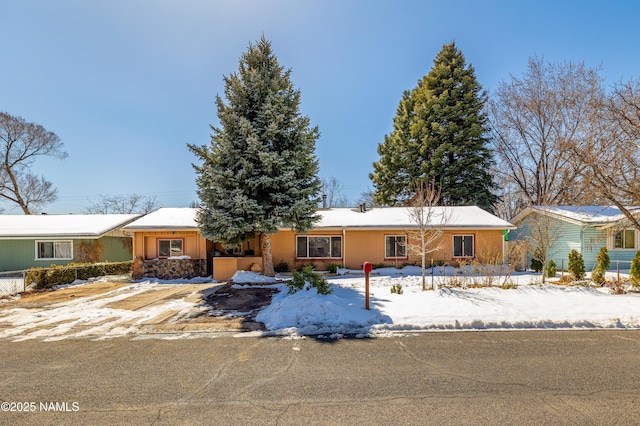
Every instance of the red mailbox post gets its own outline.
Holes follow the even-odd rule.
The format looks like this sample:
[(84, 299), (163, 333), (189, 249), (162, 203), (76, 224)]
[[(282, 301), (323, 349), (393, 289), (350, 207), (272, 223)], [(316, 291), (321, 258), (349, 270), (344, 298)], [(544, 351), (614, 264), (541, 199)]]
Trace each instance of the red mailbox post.
[(370, 299), (369, 280), (370, 273), (372, 270), (372, 265), (369, 261), (365, 261), (363, 265), (363, 269), (365, 273), (365, 309), (369, 310), (370, 309), (369, 300)]

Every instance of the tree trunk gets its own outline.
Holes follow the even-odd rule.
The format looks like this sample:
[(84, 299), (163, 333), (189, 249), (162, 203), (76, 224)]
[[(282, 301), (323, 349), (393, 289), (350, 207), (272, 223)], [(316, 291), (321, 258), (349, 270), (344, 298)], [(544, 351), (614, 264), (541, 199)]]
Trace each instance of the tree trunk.
[(271, 243), (270, 238), (270, 234), (262, 233), (260, 236), (262, 255), (262, 261), (263, 275), (271, 277), (275, 276), (274, 266), (273, 263)]

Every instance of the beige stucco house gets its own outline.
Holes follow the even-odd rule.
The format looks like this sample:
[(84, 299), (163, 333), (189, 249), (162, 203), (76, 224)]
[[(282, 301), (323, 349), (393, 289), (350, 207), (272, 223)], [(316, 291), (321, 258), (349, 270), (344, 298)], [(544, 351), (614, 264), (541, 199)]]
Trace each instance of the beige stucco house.
[[(271, 236), (273, 264), (285, 263), (292, 269), (312, 263), (320, 270), (326, 270), (329, 264), (359, 270), (365, 261), (399, 267), (407, 263), (419, 263), (420, 259), (410, 248), (415, 242), (416, 224), (411, 220), (408, 207), (356, 209), (343, 208), (318, 210), (320, 218), (313, 230), (302, 234), (284, 227)], [(184, 277), (212, 275), (215, 280), (228, 280), (238, 270), (261, 270), (261, 253), (258, 238), (231, 249), (201, 237), (195, 220), (196, 208), (162, 208), (129, 224), (124, 229), (132, 235), (134, 259), (139, 275), (168, 278), (172, 275)], [(505, 235), (515, 226), (475, 206), (458, 207), (437, 207), (434, 211), (434, 218), (446, 217), (445, 224), (437, 218), (431, 226), (442, 227), (444, 233), (436, 251), (428, 254), (434, 262), (453, 264), (463, 260), (504, 257)]]

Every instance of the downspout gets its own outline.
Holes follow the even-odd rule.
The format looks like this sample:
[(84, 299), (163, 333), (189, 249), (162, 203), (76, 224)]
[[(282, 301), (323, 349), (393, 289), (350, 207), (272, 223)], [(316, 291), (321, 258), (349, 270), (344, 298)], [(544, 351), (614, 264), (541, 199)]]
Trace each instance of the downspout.
[(343, 245), (342, 250), (343, 248), (342, 257), (343, 261), (342, 262), (342, 267), (346, 269), (346, 229), (344, 228), (342, 228), (342, 237)]

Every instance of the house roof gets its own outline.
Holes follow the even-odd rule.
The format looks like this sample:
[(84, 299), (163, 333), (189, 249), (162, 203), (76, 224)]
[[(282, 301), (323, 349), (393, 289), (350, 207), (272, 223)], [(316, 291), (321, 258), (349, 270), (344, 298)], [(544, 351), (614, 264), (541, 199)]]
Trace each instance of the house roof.
[[(318, 211), (322, 219), (313, 228), (327, 228), (382, 229), (416, 227), (416, 222), (411, 220), (411, 208), (405, 207), (388, 207), (384, 208), (374, 208), (362, 212), (358, 209), (339, 208)], [(443, 222), (446, 229), (516, 229), (512, 224), (475, 206), (466, 206), (444, 207), (432, 207), (432, 226), (438, 226)]]
[[(510, 222), (518, 223), (531, 213), (535, 212), (557, 218), (572, 223), (583, 226), (603, 226), (615, 223), (626, 218), (619, 208), (614, 206), (533, 206), (524, 210), (514, 217)], [(640, 212), (640, 207), (630, 206), (626, 208), (633, 213)]]
[(50, 215), (0, 215), (0, 239), (46, 239), (57, 238), (92, 239), (99, 238), (113, 231), (141, 216), (134, 214), (103, 214), (81, 215)]
[[(322, 209), (317, 212), (321, 218), (313, 229), (340, 228), (363, 229), (381, 229), (404, 228), (416, 226), (410, 219), (409, 208), (397, 207), (370, 209), (362, 213), (359, 209), (340, 208)], [(445, 213), (448, 217), (446, 228), (451, 229), (516, 229), (513, 225), (475, 206), (466, 206), (462, 207), (434, 207), (435, 226), (439, 223), (439, 219)], [(195, 217), (197, 209), (189, 208), (162, 208), (127, 225), (123, 228), (128, 231), (162, 229), (198, 229)]]
[(171, 229), (198, 230), (198, 225), (195, 219), (197, 210), (194, 208), (161, 208), (140, 218), (130, 223), (124, 227), (125, 231)]

